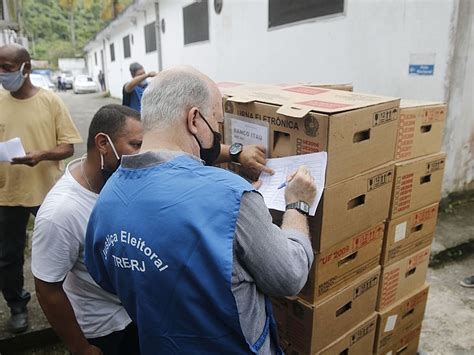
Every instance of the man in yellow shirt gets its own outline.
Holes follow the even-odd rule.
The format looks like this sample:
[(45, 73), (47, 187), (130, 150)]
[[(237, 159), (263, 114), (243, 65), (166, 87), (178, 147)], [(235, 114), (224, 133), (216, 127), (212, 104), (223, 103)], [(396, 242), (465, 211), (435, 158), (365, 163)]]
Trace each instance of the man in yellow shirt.
[(26, 156), (13, 158), (11, 162), (0, 162), (0, 288), (11, 311), (11, 317), (8, 324), (9, 330), (16, 333), (24, 331), (28, 328), (28, 315), (26, 306), (31, 296), (23, 287), (23, 275), (24, 251), (26, 240), (26, 229), (30, 213), (35, 214), (47, 193), (59, 178), (63, 170), (62, 160), (73, 155), (74, 151), (73, 144), (82, 142), (79, 132), (73, 122), (65, 105), (55, 94), (32, 85), (29, 76), (31, 69), (30, 55), (24, 47), (14, 44), (0, 47), (0, 83), (5, 90), (0, 90), (0, 142), (19, 137), (26, 152)]

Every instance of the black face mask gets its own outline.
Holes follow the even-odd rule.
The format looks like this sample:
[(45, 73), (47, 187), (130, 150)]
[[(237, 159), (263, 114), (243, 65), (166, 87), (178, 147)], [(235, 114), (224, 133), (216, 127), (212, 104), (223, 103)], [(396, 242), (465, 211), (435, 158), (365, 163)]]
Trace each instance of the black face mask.
[(198, 112), (201, 117), (205, 122), (213, 134), (213, 142), (211, 148), (203, 148), (201, 145), (195, 134), (194, 136), (200, 148), (200, 156), (207, 166), (212, 165), (216, 160), (220, 154), (221, 148), (221, 133), (214, 131), (202, 114), (198, 110)]

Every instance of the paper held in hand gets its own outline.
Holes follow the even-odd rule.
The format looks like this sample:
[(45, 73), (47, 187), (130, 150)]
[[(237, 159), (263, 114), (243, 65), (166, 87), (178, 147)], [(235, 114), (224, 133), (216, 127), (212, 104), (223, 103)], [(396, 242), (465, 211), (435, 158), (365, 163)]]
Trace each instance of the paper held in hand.
[(11, 162), (13, 158), (24, 157), (26, 154), (21, 142), (20, 138), (17, 137), (0, 143), (0, 162)]
[(261, 193), (268, 208), (277, 210), (284, 211), (286, 206), (284, 194), (285, 194), (285, 188), (277, 188), (286, 181), (287, 177), (297, 170), (302, 164), (308, 168), (315, 180), (317, 191), (315, 200), (310, 209), (310, 215), (314, 216), (316, 210), (323, 192), (325, 183), (325, 175), (327, 163), (327, 152), (314, 153), (287, 157), (268, 159), (266, 165), (275, 171), (274, 176), (263, 172), (260, 177), (262, 184), (258, 191)]

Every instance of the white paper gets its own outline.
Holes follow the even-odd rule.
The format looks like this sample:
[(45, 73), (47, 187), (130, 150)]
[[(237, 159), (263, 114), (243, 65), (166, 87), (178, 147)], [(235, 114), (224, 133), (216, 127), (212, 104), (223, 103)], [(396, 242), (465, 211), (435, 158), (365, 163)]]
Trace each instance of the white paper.
[(260, 177), (262, 184), (259, 190), (263, 197), (268, 208), (284, 211), (286, 206), (284, 194), (285, 188), (278, 189), (279, 186), (286, 181), (287, 177), (296, 171), (301, 165), (305, 165), (309, 170), (315, 179), (317, 190), (316, 198), (310, 209), (310, 215), (314, 216), (316, 210), (323, 192), (325, 184), (325, 174), (327, 163), (327, 152), (314, 153), (287, 157), (268, 159), (266, 165), (275, 171), (274, 176), (263, 172)]
[(240, 143), (244, 145), (248, 145), (257, 144), (263, 145), (268, 152), (268, 127), (244, 121), (239, 119), (231, 118), (232, 139), (232, 143)]
[(26, 154), (21, 142), (20, 138), (16, 137), (7, 141), (1, 142), (0, 143), (0, 161), (7, 162), (11, 162), (12, 158), (21, 157), (25, 156)]
[(390, 351), (385, 354), (387, 355), (392, 355), (393, 353), (394, 352)]
[(384, 332), (388, 332), (393, 331), (393, 330), (395, 327), (397, 319), (397, 315), (393, 315), (388, 317), (384, 330)]
[(395, 234), (394, 241), (397, 242), (401, 241), (401, 240), (405, 239), (406, 232), (407, 222), (403, 222), (403, 223), (398, 224), (395, 229)]

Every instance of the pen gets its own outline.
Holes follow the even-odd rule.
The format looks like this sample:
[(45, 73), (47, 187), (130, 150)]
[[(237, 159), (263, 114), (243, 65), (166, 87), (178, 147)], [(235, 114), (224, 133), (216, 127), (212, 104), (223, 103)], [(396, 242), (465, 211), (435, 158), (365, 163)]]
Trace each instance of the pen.
[(284, 182), (283, 183), (279, 185), (277, 189), (281, 189), (287, 186), (287, 182), (286, 181)]

